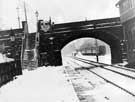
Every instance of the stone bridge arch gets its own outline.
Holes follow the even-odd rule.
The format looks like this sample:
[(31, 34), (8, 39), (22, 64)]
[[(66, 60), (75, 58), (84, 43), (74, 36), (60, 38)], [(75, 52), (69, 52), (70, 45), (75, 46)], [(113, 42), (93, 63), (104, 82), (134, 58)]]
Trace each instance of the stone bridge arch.
[(64, 40), (60, 41), (62, 40), (57, 41), (56, 47), (57, 46), (59, 46), (59, 51), (63, 49), (62, 48), (72, 41), (77, 39), (86, 37), (95, 38), (100, 40), (106, 43), (110, 46), (111, 52), (111, 56), (112, 60), (111, 61), (114, 65), (114, 63), (118, 63), (122, 62), (122, 53), (121, 49), (120, 40), (116, 35), (117, 34), (114, 34), (108, 31), (102, 30), (95, 30), (91, 32), (90, 31), (72, 32), (70, 35), (70, 37), (68, 33), (68, 37), (64, 38)]
[[(62, 48), (70, 42), (77, 39), (86, 37), (95, 38), (100, 40), (106, 43), (110, 46), (111, 52), (111, 56), (112, 60), (111, 61), (113, 64), (122, 62), (123, 54), (122, 46), (121, 42), (122, 43), (124, 37), (123, 36), (123, 28), (120, 22), (120, 18), (108, 18), (110, 19), (105, 19), (88, 21), (72, 22), (70, 23), (56, 24), (53, 26), (52, 31), (46, 33), (42, 32), (40, 32), (40, 37), (39, 52), (40, 56), (42, 53), (46, 54), (49, 65), (61, 65), (62, 63), (62, 59), (61, 52)], [(42, 60), (42, 57), (40, 57), (40, 60)]]

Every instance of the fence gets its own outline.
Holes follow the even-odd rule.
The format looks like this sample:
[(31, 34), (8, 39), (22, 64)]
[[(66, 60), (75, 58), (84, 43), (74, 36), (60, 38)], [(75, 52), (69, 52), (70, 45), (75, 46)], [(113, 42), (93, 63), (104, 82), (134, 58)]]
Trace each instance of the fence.
[(15, 76), (20, 75), (22, 75), (22, 71), (21, 64), (20, 60), (15, 60), (17, 61), (13, 61), (4, 63), (0, 63), (0, 87), (8, 82), (13, 80)]

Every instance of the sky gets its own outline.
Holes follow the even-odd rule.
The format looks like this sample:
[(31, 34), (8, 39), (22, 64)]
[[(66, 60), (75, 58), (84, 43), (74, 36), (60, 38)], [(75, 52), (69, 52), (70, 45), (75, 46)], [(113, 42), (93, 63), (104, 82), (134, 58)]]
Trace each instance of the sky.
[[(26, 4), (28, 20), (29, 24), (29, 28), (30, 32), (34, 32), (36, 29), (36, 20), (35, 13), (36, 9), (39, 13), (39, 17), (37, 18), (47, 20), (51, 17), (53, 22), (58, 23), (71, 22), (82, 21), (86, 19), (88, 20), (99, 19), (115, 17), (118, 17), (119, 15), (119, 9), (114, 5), (120, 0), (25, 0)], [(0, 13), (1, 11), (0, 18), (0, 28), (3, 29), (7, 29), (16, 28), (18, 27), (17, 14), (17, 9), (15, 8), (19, 7), (19, 13), (21, 21), (25, 20), (24, 19), (24, 13), (23, 4), (24, 0), (0, 0)]]

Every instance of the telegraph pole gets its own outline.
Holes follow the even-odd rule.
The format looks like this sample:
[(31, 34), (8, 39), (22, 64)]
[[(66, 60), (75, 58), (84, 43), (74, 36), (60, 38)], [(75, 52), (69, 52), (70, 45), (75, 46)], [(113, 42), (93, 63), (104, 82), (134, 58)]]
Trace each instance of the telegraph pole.
[(35, 45), (36, 49), (39, 45), (39, 34), (38, 29), (39, 31), (38, 26), (38, 18), (39, 14), (37, 10), (35, 13), (36, 19), (36, 25), (37, 23), (36, 29), (37, 27), (36, 36), (36, 37), (35, 41), (36, 39), (35, 43), (36, 41)]
[(24, 2), (24, 8), (25, 20), (27, 23), (27, 14), (25, 1)]
[(28, 26), (27, 13), (25, 1), (24, 2), (24, 12), (26, 24), (25, 23), (26, 28), (24, 29), (27, 30), (23, 32), (25, 32), (26, 40), (26, 48), (28, 51), (29, 47), (29, 43), (28, 32), (29, 34)]
[(36, 24), (37, 28), (36, 35), (35, 41), (36, 39), (35, 44), (35, 51), (37, 52), (34, 53), (36, 58), (34, 58), (36, 61), (36, 67), (38, 67), (39, 63), (39, 58), (40, 60), (39, 56), (38, 52), (39, 53), (38, 51), (39, 47), (39, 34), (38, 30), (39, 32), (38, 25), (38, 18), (39, 14), (37, 10), (35, 13), (36, 18), (36, 22), (37, 26)]

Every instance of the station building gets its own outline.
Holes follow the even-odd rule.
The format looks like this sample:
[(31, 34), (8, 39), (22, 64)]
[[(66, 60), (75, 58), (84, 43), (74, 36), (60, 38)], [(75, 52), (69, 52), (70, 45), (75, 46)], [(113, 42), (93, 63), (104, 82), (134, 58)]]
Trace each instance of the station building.
[(123, 43), (126, 43), (127, 53), (127, 58), (129, 63), (135, 63), (135, 0), (120, 0), (116, 5), (116, 7), (118, 7), (120, 12), (120, 16), (121, 22), (123, 26), (124, 30), (124, 38)]

